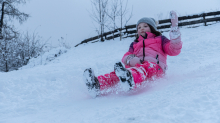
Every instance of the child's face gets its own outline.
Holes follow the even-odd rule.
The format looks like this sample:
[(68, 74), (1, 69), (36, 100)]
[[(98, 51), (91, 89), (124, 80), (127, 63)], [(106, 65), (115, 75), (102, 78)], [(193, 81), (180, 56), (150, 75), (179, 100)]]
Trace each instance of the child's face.
[(151, 32), (151, 30), (149, 26), (147, 25), (149, 24), (144, 23), (140, 23), (138, 26), (138, 36), (142, 35), (143, 36), (145, 37), (146, 32)]

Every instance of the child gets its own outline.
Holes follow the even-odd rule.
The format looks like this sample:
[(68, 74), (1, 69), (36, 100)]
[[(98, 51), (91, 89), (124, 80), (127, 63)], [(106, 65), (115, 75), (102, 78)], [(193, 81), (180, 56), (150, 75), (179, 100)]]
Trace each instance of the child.
[[(181, 51), (182, 46), (181, 35), (178, 26), (178, 18), (175, 12), (171, 10), (170, 14), (172, 26), (171, 24), (170, 40), (161, 34), (157, 29), (155, 20), (152, 18), (144, 18), (140, 19), (137, 23), (137, 36), (135, 41), (131, 43), (130, 47), (128, 52), (126, 52), (122, 59), (122, 63), (121, 62), (114, 64), (114, 71), (109, 74), (101, 75), (96, 78), (93, 71), (91, 68), (84, 70), (84, 80), (88, 88), (89, 92), (92, 96), (96, 96), (100, 94), (100, 91), (112, 86), (116, 85), (117, 83), (121, 84), (123, 89), (127, 91), (137, 87), (139, 85), (144, 81), (149, 80), (153, 80), (153, 78), (157, 78), (163, 76), (167, 68), (166, 62), (167, 58), (167, 55), (174, 56), (178, 55)], [(121, 64), (123, 63), (125, 67)]]

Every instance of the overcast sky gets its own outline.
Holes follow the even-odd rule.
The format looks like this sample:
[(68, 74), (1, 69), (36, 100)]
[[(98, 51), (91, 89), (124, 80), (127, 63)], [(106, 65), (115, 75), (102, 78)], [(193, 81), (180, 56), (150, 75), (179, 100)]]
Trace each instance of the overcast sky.
[[(85, 39), (97, 35), (95, 31), (95, 27), (89, 15), (89, 11), (91, 11), (91, 5), (90, 0), (29, 0), (26, 4), (21, 6), (20, 10), (31, 15), (31, 17), (24, 24), (20, 25), (16, 24), (17, 28), (22, 31), (28, 31), (33, 32), (36, 28), (36, 32), (43, 37), (44, 41), (45, 40), (51, 37), (50, 42), (56, 43), (60, 37), (63, 37), (74, 46), (75, 45)], [(133, 16), (128, 24), (135, 24), (140, 18), (145, 17), (152, 17), (158, 20), (158, 15), (162, 13), (162, 18), (168, 18), (168, 14), (170, 10), (175, 10), (179, 15), (184, 16), (190, 14), (195, 14), (203, 12), (216, 11), (216, 10), (220, 11), (220, 0), (129, 0), (128, 9), (131, 9), (133, 5)]]

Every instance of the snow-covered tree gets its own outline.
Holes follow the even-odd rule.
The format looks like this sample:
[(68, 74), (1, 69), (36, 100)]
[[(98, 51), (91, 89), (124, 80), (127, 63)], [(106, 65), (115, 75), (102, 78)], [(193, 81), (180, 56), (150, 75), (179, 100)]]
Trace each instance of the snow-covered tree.
[(10, 27), (12, 32), (15, 31), (9, 23), (4, 23), (7, 22), (13, 22), (15, 20), (19, 21), (20, 24), (21, 22), (21, 24), (27, 20), (29, 16), (28, 14), (21, 12), (18, 10), (18, 5), (20, 4), (24, 4), (27, 2), (24, 0), (0, 0), (1, 8), (1, 12), (0, 29), (0, 36), (1, 40), (3, 38), (2, 35), (3, 37), (2, 31), (4, 27), (7, 28), (9, 28)]
[(13, 59), (13, 55), (11, 54), (16, 54), (13, 48), (14, 48), (16, 38), (18, 38), (19, 32), (14, 28), (13, 23), (14, 21), (18, 21), (21, 24), (27, 20), (29, 16), (28, 14), (24, 13), (19, 11), (18, 7), (20, 4), (24, 4), (27, 2), (24, 0), (0, 0), (1, 9), (0, 14), (1, 12), (0, 25), (0, 63), (1, 63), (0, 65), (5, 67), (5, 69), (4, 71), (8, 72), (9, 70), (9, 65), (11, 62), (12, 57)]

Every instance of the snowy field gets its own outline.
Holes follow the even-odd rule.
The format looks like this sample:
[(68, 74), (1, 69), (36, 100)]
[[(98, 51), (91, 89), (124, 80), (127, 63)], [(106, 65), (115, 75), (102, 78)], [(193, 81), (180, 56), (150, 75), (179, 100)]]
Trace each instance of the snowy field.
[[(52, 51), (36, 59), (32, 59), (30, 64), (24, 67), (20, 70), (7, 73), (0, 73), (0, 123), (163, 123), (220, 123), (220, 29), (220, 22), (206, 27), (202, 26), (197, 28), (181, 28), (183, 47), (180, 55), (173, 57), (168, 57), (168, 66), (167, 75), (163, 78), (158, 80), (151, 84), (141, 88), (135, 92), (127, 93), (118, 93), (114, 92), (94, 99), (89, 96), (82, 77), (84, 69), (89, 67), (93, 68), (96, 75), (104, 74), (113, 71), (114, 62), (120, 61), (123, 55), (128, 49), (130, 44), (134, 38), (128, 38), (121, 41), (117, 40), (87, 44), (78, 46), (68, 50), (61, 48), (62, 54), (49, 62), (48, 57), (59, 51)], [(168, 32), (162, 34), (169, 38)]]

